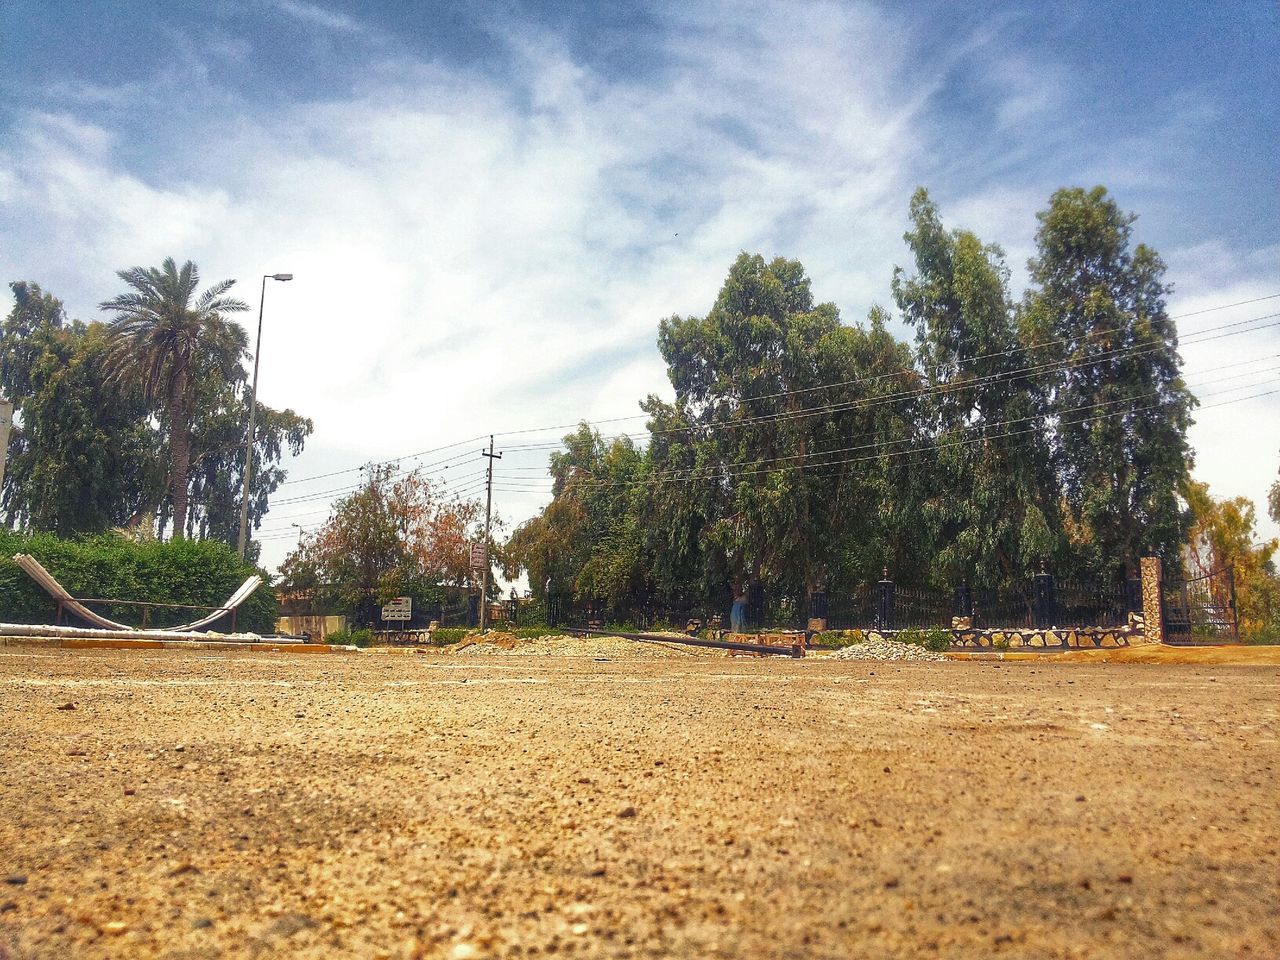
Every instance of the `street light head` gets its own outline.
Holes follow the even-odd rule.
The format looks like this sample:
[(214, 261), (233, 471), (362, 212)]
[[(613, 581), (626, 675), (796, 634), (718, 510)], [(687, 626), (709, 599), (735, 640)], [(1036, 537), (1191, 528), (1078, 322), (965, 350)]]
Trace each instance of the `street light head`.
[(293, 279), (293, 275), (290, 273), (280, 273), (272, 275), (272, 279), (279, 281), (289, 281)]

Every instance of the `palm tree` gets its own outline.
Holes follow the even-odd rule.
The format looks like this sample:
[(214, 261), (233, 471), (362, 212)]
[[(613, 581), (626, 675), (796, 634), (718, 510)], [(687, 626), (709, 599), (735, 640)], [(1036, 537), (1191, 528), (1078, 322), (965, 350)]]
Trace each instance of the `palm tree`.
[(248, 309), (244, 302), (223, 296), (236, 282), (223, 279), (195, 297), (199, 281), (198, 267), (188, 260), (179, 271), (173, 258), (165, 258), (160, 269), (136, 267), (117, 273), (132, 290), (99, 305), (102, 309), (120, 314), (110, 326), (111, 342), (106, 359), (112, 381), (140, 386), (149, 402), (163, 407), (168, 419), (170, 458), (169, 492), (172, 498), (174, 537), (185, 536), (188, 502), (188, 475), (191, 457), (191, 433), (197, 369), (202, 355), (215, 348), (226, 326), (221, 315)]

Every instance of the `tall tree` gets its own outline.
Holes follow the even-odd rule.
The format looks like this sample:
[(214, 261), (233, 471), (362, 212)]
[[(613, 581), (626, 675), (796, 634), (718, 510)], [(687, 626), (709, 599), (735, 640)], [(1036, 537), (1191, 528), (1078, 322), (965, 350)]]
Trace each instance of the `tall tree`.
[(146, 419), (146, 406), (139, 392), (119, 391), (104, 386), (107, 333), (102, 323), (85, 324), (66, 319), (61, 302), (32, 283), (11, 283), (16, 304), (0, 328), (0, 391), (15, 403), (16, 414), (2, 499), (7, 524), (68, 535), (99, 532), (126, 522), (137, 507), (140, 491), (155, 480), (153, 466), (159, 443)]
[(52, 334), (65, 327), (67, 320), (62, 301), (42, 289), (39, 284), (26, 281), (16, 281), (9, 284), (15, 301), (14, 306), (0, 327), (0, 389), (8, 399), (18, 405), (33, 392), (31, 380), (35, 364)]
[(1044, 430), (1043, 393), (1037, 376), (1029, 375), (1008, 290), (1009, 273), (1000, 247), (983, 243), (970, 230), (945, 230), (937, 207), (921, 187), (909, 203), (912, 228), (904, 237), (915, 258), (915, 275), (895, 267), (892, 287), (900, 310), (916, 330), (917, 352), (924, 388), (920, 406), (935, 468), (926, 472), (929, 491), (922, 510), (936, 549), (935, 573), (947, 581), (968, 577), (987, 584), (1006, 584), (1030, 575), (1034, 563), (1048, 558), (1055, 546), (1049, 520), (1057, 512)]
[[(915, 429), (910, 405), (883, 404), (886, 395), (916, 386), (908, 349), (886, 333), (882, 315), (874, 314), (870, 328), (844, 326), (833, 303), (816, 304), (802, 264), (780, 258), (770, 261), (743, 253), (735, 262), (707, 317), (671, 317), (660, 324), (659, 343), (676, 396), (674, 405), (649, 397), (651, 470), (646, 486), (652, 548), (659, 561), (659, 580), (671, 586), (690, 575), (708, 590), (736, 587), (749, 580), (766, 580), (794, 597), (825, 587), (833, 570), (847, 569), (853, 532), (864, 536), (885, 505), (881, 452), (901, 453)], [(891, 549), (912, 548), (909, 538), (895, 540)]]
[(108, 357), (113, 379), (124, 387), (139, 386), (148, 401), (162, 403), (166, 415), (170, 455), (169, 490), (173, 506), (173, 536), (184, 537), (187, 529), (188, 477), (191, 459), (191, 434), (201, 357), (225, 334), (224, 314), (246, 310), (244, 302), (224, 296), (236, 281), (223, 279), (196, 296), (200, 280), (197, 266), (189, 260), (179, 269), (172, 258), (166, 258), (159, 269), (136, 267), (117, 273), (132, 290), (100, 304), (102, 309), (120, 314), (111, 326), (112, 342)]
[(335, 503), (331, 517), (313, 536), (303, 539), (282, 565), (282, 589), (311, 593), (315, 598), (352, 610), (359, 621), (372, 622), (377, 602), (402, 594), (437, 599), (437, 588), (472, 586), (472, 573), (469, 563), (469, 544), (482, 534), (484, 510), (479, 501), (447, 497), (440, 488), (419, 472), (400, 475), (392, 465), (374, 464), (366, 466), (364, 485)]
[[(70, 535), (127, 527), (131, 537), (145, 539), (163, 531), (174, 513), (164, 432), (168, 419), (163, 402), (148, 403), (140, 386), (109, 382), (112, 341), (106, 323), (68, 320), (60, 301), (33, 283), (12, 283), (15, 307), (0, 324), (0, 393), (13, 400), (17, 411), (10, 446), (10, 461), (0, 502), (7, 524)], [(214, 331), (195, 365), (186, 536), (236, 542), (247, 417), (247, 337), (237, 323), (223, 323)], [(286, 478), (281, 465), (286, 450), (296, 456), (313, 429), (311, 421), (290, 410), (277, 411), (259, 403), (249, 521), (256, 527), (267, 511), (269, 497)]]
[(645, 458), (629, 437), (618, 438), (608, 443), (585, 422), (564, 439), (565, 449), (552, 454), (549, 469), (553, 479), (553, 501), (538, 515), (515, 529), (504, 550), (504, 572), (512, 578), (527, 570), (532, 591), (540, 597), (546, 592), (568, 593), (580, 599), (605, 599), (615, 604), (641, 601), (650, 584), (649, 566), (644, 555), (636, 507), (638, 484), (644, 474)]
[(1178, 566), (1188, 523), (1177, 496), (1187, 483), (1191, 452), (1186, 435), (1195, 401), (1182, 380), (1176, 326), (1166, 311), (1165, 264), (1154, 250), (1144, 245), (1131, 246), (1134, 215), (1122, 211), (1103, 187), (1059, 189), (1052, 197), (1048, 209), (1038, 214), (1037, 255), (1028, 264), (1033, 285), (1024, 302), (1023, 317), (1028, 337), (1044, 345), (1036, 355), (1059, 366), (1046, 379), (1050, 389), (1054, 463), (1061, 485), (1072, 554), (1082, 558), (1084, 569), (1097, 576), (1116, 576), (1126, 568), (1134, 570), (1141, 555), (1154, 549), (1172, 570)]

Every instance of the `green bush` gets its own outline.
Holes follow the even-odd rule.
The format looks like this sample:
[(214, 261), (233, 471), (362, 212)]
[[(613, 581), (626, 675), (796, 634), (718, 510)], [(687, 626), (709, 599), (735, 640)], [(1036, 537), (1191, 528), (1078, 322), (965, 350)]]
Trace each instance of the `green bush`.
[(891, 638), (897, 642), (918, 646), (924, 646), (925, 632), (914, 628), (900, 630), (895, 634), (891, 634)]
[(1280, 645), (1280, 624), (1268, 624), (1249, 633), (1242, 632), (1241, 637), (1243, 643), (1250, 645)]
[(946, 628), (931, 628), (923, 629), (911, 628), (899, 631), (891, 637), (894, 641), (919, 646), (934, 652), (944, 652), (950, 648), (952, 641), (952, 633)]
[(860, 630), (829, 630), (815, 633), (813, 637), (814, 646), (825, 648), (841, 649), (865, 641), (865, 633)]
[[(0, 622), (53, 623), (57, 609), (54, 600), (11, 560), (16, 553), (28, 553), (40, 562), (73, 596), (87, 598), (114, 598), (164, 603), (187, 603), (212, 607), (222, 604), (254, 570), (225, 545), (211, 541), (182, 540), (136, 544), (112, 533), (69, 541), (44, 533), (29, 534), (0, 529)], [(238, 610), (237, 630), (274, 634), (279, 604), (265, 572), (257, 571), (267, 581)], [(204, 611), (197, 610), (153, 608), (149, 615), (149, 626), (161, 627), (197, 619)], [(143, 608), (120, 604), (91, 606), (95, 611), (119, 622), (141, 626)]]
[(360, 647), (369, 647), (373, 641), (373, 632), (366, 627), (347, 631), (340, 631), (327, 635), (324, 642), (333, 645), (350, 645)]
[(1008, 635), (1001, 635), (1000, 637), (992, 642), (992, 646), (996, 649), (1003, 650), (1007, 650), (1010, 646), (1010, 641)]
[(933, 628), (923, 631), (922, 643), (925, 649), (935, 652), (945, 652), (950, 648), (952, 641), (952, 635), (950, 630), (942, 628)]
[(441, 628), (432, 632), (432, 640), (434, 644), (443, 645), (460, 642), (473, 632), (472, 628), (460, 627), (455, 628)]

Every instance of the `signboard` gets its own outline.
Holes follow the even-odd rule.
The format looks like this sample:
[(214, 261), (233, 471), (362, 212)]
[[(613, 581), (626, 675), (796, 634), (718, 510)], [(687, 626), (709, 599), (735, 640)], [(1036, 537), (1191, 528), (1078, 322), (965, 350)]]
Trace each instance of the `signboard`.
[(476, 543), (471, 545), (470, 550), (470, 562), (472, 570), (480, 570), (485, 566), (486, 556), (485, 545)]
[(411, 619), (412, 607), (412, 597), (398, 597), (382, 607), (382, 621), (407, 621)]

